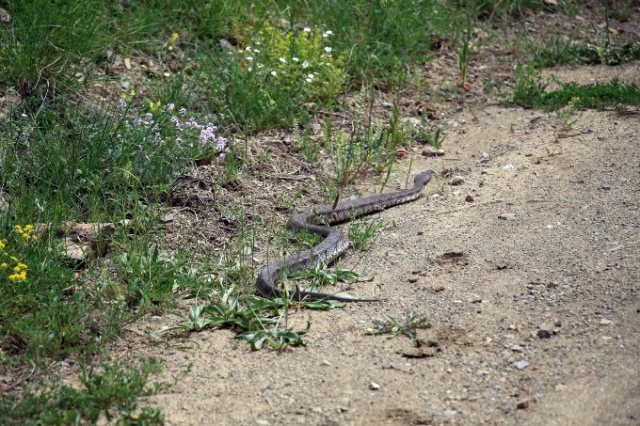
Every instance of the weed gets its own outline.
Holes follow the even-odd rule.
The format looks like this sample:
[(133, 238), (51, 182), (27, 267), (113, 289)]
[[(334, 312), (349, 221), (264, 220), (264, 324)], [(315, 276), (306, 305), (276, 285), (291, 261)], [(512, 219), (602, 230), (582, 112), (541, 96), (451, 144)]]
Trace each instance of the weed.
[(358, 250), (365, 250), (368, 246), (372, 238), (376, 236), (380, 229), (384, 228), (384, 222), (381, 220), (360, 219), (352, 222), (349, 231), (349, 236), (350, 246)]
[(410, 338), (415, 341), (416, 337), (416, 330), (421, 329), (428, 329), (433, 327), (426, 317), (418, 317), (417, 312), (410, 312), (405, 319), (399, 319), (390, 315), (386, 315), (387, 320), (375, 320), (373, 321), (375, 328), (367, 330), (367, 335), (376, 335), (387, 334), (391, 337), (394, 337), (399, 334), (402, 334)]
[(568, 106), (571, 111), (581, 108), (589, 108), (602, 109), (609, 107), (622, 108), (629, 105), (635, 106), (640, 105), (640, 90), (637, 85), (633, 84), (622, 85), (615, 79), (608, 83), (589, 86), (581, 86), (575, 83), (561, 84), (561, 89), (551, 92), (543, 92), (546, 84), (535, 78), (525, 77), (523, 82), (516, 85), (513, 97), (514, 103), (542, 109), (549, 111), (555, 111)]
[(160, 364), (153, 358), (139, 360), (139, 365), (126, 367), (122, 361), (103, 362), (100, 373), (82, 363), (79, 379), (81, 387), (77, 388), (55, 383), (49, 385), (41, 383), (35, 392), (25, 388), (19, 398), (13, 395), (3, 399), (0, 403), (0, 420), (4, 424), (23, 424), (29, 422), (46, 425), (96, 423), (100, 418), (120, 424), (135, 424), (158, 425), (163, 424), (163, 416), (158, 408), (145, 407), (138, 411), (136, 400), (140, 397), (153, 395), (172, 386), (172, 384), (156, 382), (148, 386), (150, 376), (158, 373), (162, 370)]

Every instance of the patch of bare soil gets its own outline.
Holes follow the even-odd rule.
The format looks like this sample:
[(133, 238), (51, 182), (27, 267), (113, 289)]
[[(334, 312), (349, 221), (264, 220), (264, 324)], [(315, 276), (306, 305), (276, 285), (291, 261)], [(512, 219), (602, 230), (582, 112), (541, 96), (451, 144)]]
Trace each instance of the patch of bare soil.
[[(162, 407), (169, 425), (223, 424), (244, 425), (436, 425), (440, 424), (571, 425), (640, 425), (640, 149), (637, 139), (640, 117), (637, 113), (581, 111), (564, 121), (555, 114), (492, 106), (464, 99), (436, 104), (416, 92), (400, 105), (403, 118), (425, 115), (445, 129), (444, 157), (421, 157), (422, 146), (413, 146), (406, 155), (418, 158), (408, 172), (409, 161), (401, 159), (385, 191), (405, 188), (413, 174), (428, 168), (439, 173), (418, 201), (392, 208), (380, 215), (388, 224), (367, 252), (348, 251), (337, 265), (366, 272), (374, 281), (355, 284), (346, 290), (358, 297), (383, 299), (382, 303), (356, 304), (326, 312), (292, 311), (287, 320), (294, 329), (304, 329), (308, 320), (312, 323), (307, 346), (282, 352), (267, 350), (253, 352), (228, 331), (207, 331), (180, 338), (163, 338), (161, 345), (148, 341), (148, 333), (172, 321), (167, 317), (134, 324), (129, 335), (116, 345), (115, 352), (156, 356), (165, 363), (167, 378), (183, 371), (191, 362), (193, 370), (171, 389), (144, 402)], [(241, 178), (234, 188), (208, 189), (206, 176), (182, 179), (172, 195), (175, 207), (166, 238), (177, 245), (193, 247), (194, 257), (208, 255), (235, 236), (240, 218), (250, 227), (256, 218), (265, 218), (255, 245), (269, 249), (268, 238), (282, 229), (293, 209), (327, 201), (313, 191), (301, 199), (293, 196), (314, 183), (314, 173), (327, 164), (309, 165), (290, 156), (291, 138), (273, 132), (248, 145), (249, 156), (270, 158), (267, 167), (250, 180)], [(469, 88), (478, 92), (483, 81), (493, 80), (511, 86), (516, 51), (491, 40), (472, 58)], [(406, 337), (366, 336), (373, 320), (390, 315), (403, 318), (413, 311), (430, 318), (434, 328), (418, 331), (418, 345)], [(560, 80), (587, 83), (615, 78), (638, 83), (639, 63), (617, 67), (577, 67), (552, 69)], [(528, 31), (569, 33), (601, 21), (595, 7), (574, 18), (542, 13), (526, 19)], [(433, 87), (453, 84), (445, 77), (458, 68), (452, 49), (434, 53), (438, 58), (422, 71), (421, 79)], [(638, 24), (617, 23), (618, 32), (632, 36)], [(280, 253), (255, 252), (259, 266)], [(378, 183), (359, 186), (362, 195), (380, 190)], [(376, 110), (383, 118), (389, 109), (380, 101)], [(347, 114), (335, 124), (349, 126)], [(576, 119), (570, 131), (562, 127)]]
[[(417, 146), (411, 154), (419, 157), (410, 173), (400, 163), (386, 190), (404, 188), (408, 176), (430, 167), (439, 173), (418, 201), (390, 209), (380, 215), (388, 225), (366, 253), (350, 251), (339, 262), (339, 267), (352, 267), (376, 278), (348, 289), (358, 297), (382, 297), (383, 303), (357, 304), (326, 312), (294, 311), (287, 318), (294, 328), (303, 329), (309, 319), (312, 324), (307, 347), (280, 352), (267, 350), (253, 352), (228, 331), (203, 332), (180, 339), (166, 339), (163, 345), (142, 348), (139, 341), (127, 348), (136, 353), (145, 352), (160, 358), (167, 366), (166, 375), (177, 374), (192, 362), (194, 370), (173, 388), (144, 402), (162, 407), (170, 425), (221, 424), (248, 425), (362, 425), (502, 424), (513, 425), (640, 425), (640, 293), (640, 152), (637, 139), (640, 115), (589, 111), (577, 112), (573, 129), (564, 133), (555, 114), (490, 106), (450, 113), (443, 122), (448, 130), (443, 157), (423, 158)], [(430, 318), (434, 328), (418, 332), (419, 347), (406, 337), (365, 336), (374, 319), (383, 319), (385, 314), (403, 317), (413, 310)], [(160, 323), (136, 324), (140, 330), (158, 330)], [(571, 75), (593, 72), (591, 68), (572, 68)], [(369, 194), (376, 189), (371, 185), (360, 192)], [(638, 72), (638, 63), (628, 66)]]

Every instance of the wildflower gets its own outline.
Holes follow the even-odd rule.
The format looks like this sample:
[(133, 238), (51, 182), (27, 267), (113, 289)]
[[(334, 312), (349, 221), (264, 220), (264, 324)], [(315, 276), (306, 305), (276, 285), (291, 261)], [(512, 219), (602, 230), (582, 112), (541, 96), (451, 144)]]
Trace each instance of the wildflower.
[(275, 71), (271, 71), (270, 75), (271, 74), (273, 76), (277, 76), (277, 72)]
[(122, 97), (118, 100), (118, 107), (121, 109), (126, 109), (126, 105), (127, 105), (125, 100), (122, 96), (124, 93), (120, 96)]
[(177, 41), (179, 37), (179, 34), (176, 32), (174, 32), (171, 36), (168, 42), (168, 50), (173, 50)]
[(6, 247), (6, 243), (5, 240), (0, 240), (0, 250), (2, 250)]
[(215, 139), (215, 132), (217, 129), (217, 127), (210, 123), (205, 127), (205, 128), (201, 130), (200, 135), (200, 143), (203, 145)]
[(306, 26), (303, 30), (304, 32), (309, 33), (311, 32), (311, 28), (307, 27)]
[(221, 137), (217, 139), (216, 148), (216, 150), (221, 151), (225, 151), (227, 148), (227, 139)]
[(279, 60), (279, 61), (283, 63), (287, 63), (286, 59), (284, 57), (280, 57)]
[(183, 116), (185, 116), (187, 112), (186, 108), (182, 107), (179, 110), (179, 114)]
[(167, 105), (167, 111), (173, 111), (175, 108), (175, 104), (173, 103), (171, 103)]
[(161, 104), (161, 101), (159, 100), (156, 102), (150, 101), (149, 103), (149, 107), (152, 113), (153, 112), (157, 112)]
[(252, 61), (253, 59), (253, 57), (252, 56), (248, 56), (245, 58), (249, 61)]
[(332, 48), (330, 47), (325, 47), (324, 50), (328, 53), (330, 53), (332, 50)]
[(0, 269), (4, 269), (8, 268), (8, 264), (5, 262), (4, 262), (0, 264)]
[(306, 60), (305, 60), (302, 65), (303, 68), (307, 68), (310, 65), (308, 61)]
[(292, 57), (292, 61), (295, 62), (299, 62), (299, 58), (295, 57)]

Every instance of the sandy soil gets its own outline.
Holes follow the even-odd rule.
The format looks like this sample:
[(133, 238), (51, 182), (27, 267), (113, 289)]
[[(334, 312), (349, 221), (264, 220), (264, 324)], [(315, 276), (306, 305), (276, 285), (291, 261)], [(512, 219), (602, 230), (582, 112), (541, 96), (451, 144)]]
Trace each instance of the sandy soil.
[[(187, 336), (192, 349), (181, 349), (185, 342), (168, 339), (160, 346), (129, 345), (130, 351), (155, 355), (167, 365), (167, 378), (193, 363), (193, 371), (173, 388), (144, 402), (162, 407), (169, 425), (223, 424), (244, 425), (434, 425), (438, 424), (577, 425), (640, 425), (640, 293), (640, 148), (638, 144), (639, 114), (581, 111), (570, 118), (578, 121), (566, 132), (556, 116), (535, 111), (478, 106), (449, 114), (443, 123), (448, 128), (444, 157), (427, 158), (420, 155), (422, 147), (415, 146), (413, 172), (406, 172), (408, 161), (400, 162), (387, 190), (401, 189), (409, 175), (429, 167), (441, 175), (428, 185), (421, 200), (390, 209), (380, 215), (388, 225), (366, 253), (350, 251), (337, 264), (365, 272), (375, 280), (347, 288), (353, 295), (384, 298), (383, 303), (357, 304), (326, 312), (293, 311), (288, 319), (294, 328), (303, 329), (309, 319), (312, 325), (307, 347), (278, 351), (251, 352), (247, 344), (234, 340), (231, 331), (208, 331)], [(407, 337), (365, 336), (372, 320), (389, 315), (404, 317), (413, 310), (429, 318), (434, 328), (418, 332), (420, 347)], [(566, 75), (593, 73), (593, 68), (571, 68)], [(463, 183), (454, 186), (444, 170), (463, 177)], [(140, 329), (158, 330), (159, 323), (139, 324)], [(373, 182), (360, 188), (364, 194), (377, 190)], [(640, 76), (637, 63), (624, 69)], [(608, 78), (604, 70), (596, 78)], [(623, 68), (609, 68), (618, 74)]]

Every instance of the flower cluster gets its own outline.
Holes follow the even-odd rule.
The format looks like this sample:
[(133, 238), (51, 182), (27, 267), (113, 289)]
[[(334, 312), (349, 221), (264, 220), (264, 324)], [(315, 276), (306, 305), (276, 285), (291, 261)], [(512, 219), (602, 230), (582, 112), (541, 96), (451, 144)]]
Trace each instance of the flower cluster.
[[(141, 115), (129, 114), (133, 93), (130, 98), (124, 93), (118, 104), (120, 111), (120, 119), (125, 130), (129, 133), (137, 131), (150, 150), (155, 146), (169, 146), (179, 151), (188, 151), (192, 159), (202, 158), (210, 154), (216, 155), (219, 161), (223, 161), (229, 148), (227, 139), (216, 134), (218, 128), (210, 122), (206, 124), (200, 124), (193, 116), (189, 117), (186, 109), (182, 107), (177, 110), (175, 104), (171, 103), (163, 108), (161, 101), (149, 102), (149, 111)], [(124, 138), (125, 134), (120, 133), (119, 137)]]
[(333, 34), (332, 30), (322, 31), (315, 31), (308, 27), (297, 33), (292, 31), (282, 32), (267, 23), (252, 39), (248, 45), (240, 52), (241, 63), (246, 72), (258, 77), (268, 79), (270, 83), (286, 89), (294, 89), (295, 92), (304, 96), (305, 100), (331, 100), (341, 89), (346, 77), (342, 69), (345, 59), (345, 54), (335, 55), (332, 47), (327, 44)]
[(15, 229), (19, 236), (20, 235), (22, 239), (27, 241), (32, 240), (36, 240), (38, 235), (34, 235), (35, 229), (33, 225), (32, 224), (28, 224), (23, 227), (21, 225), (17, 225), (16, 224)]
[[(0, 240), (0, 271), (6, 275), (7, 280), (14, 282), (19, 282), (26, 281), (27, 277), (27, 272), (28, 266), (22, 262), (15, 256), (10, 255), (7, 251), (7, 240)], [(31, 231), (26, 233), (20, 233), (21, 237), (27, 239), (35, 238), (35, 236), (31, 235)], [(33, 225), (28, 225), (24, 227), (33, 229)], [(29, 236), (29, 238), (25, 238), (25, 234)], [(20, 226), (16, 226), (17, 231)]]

